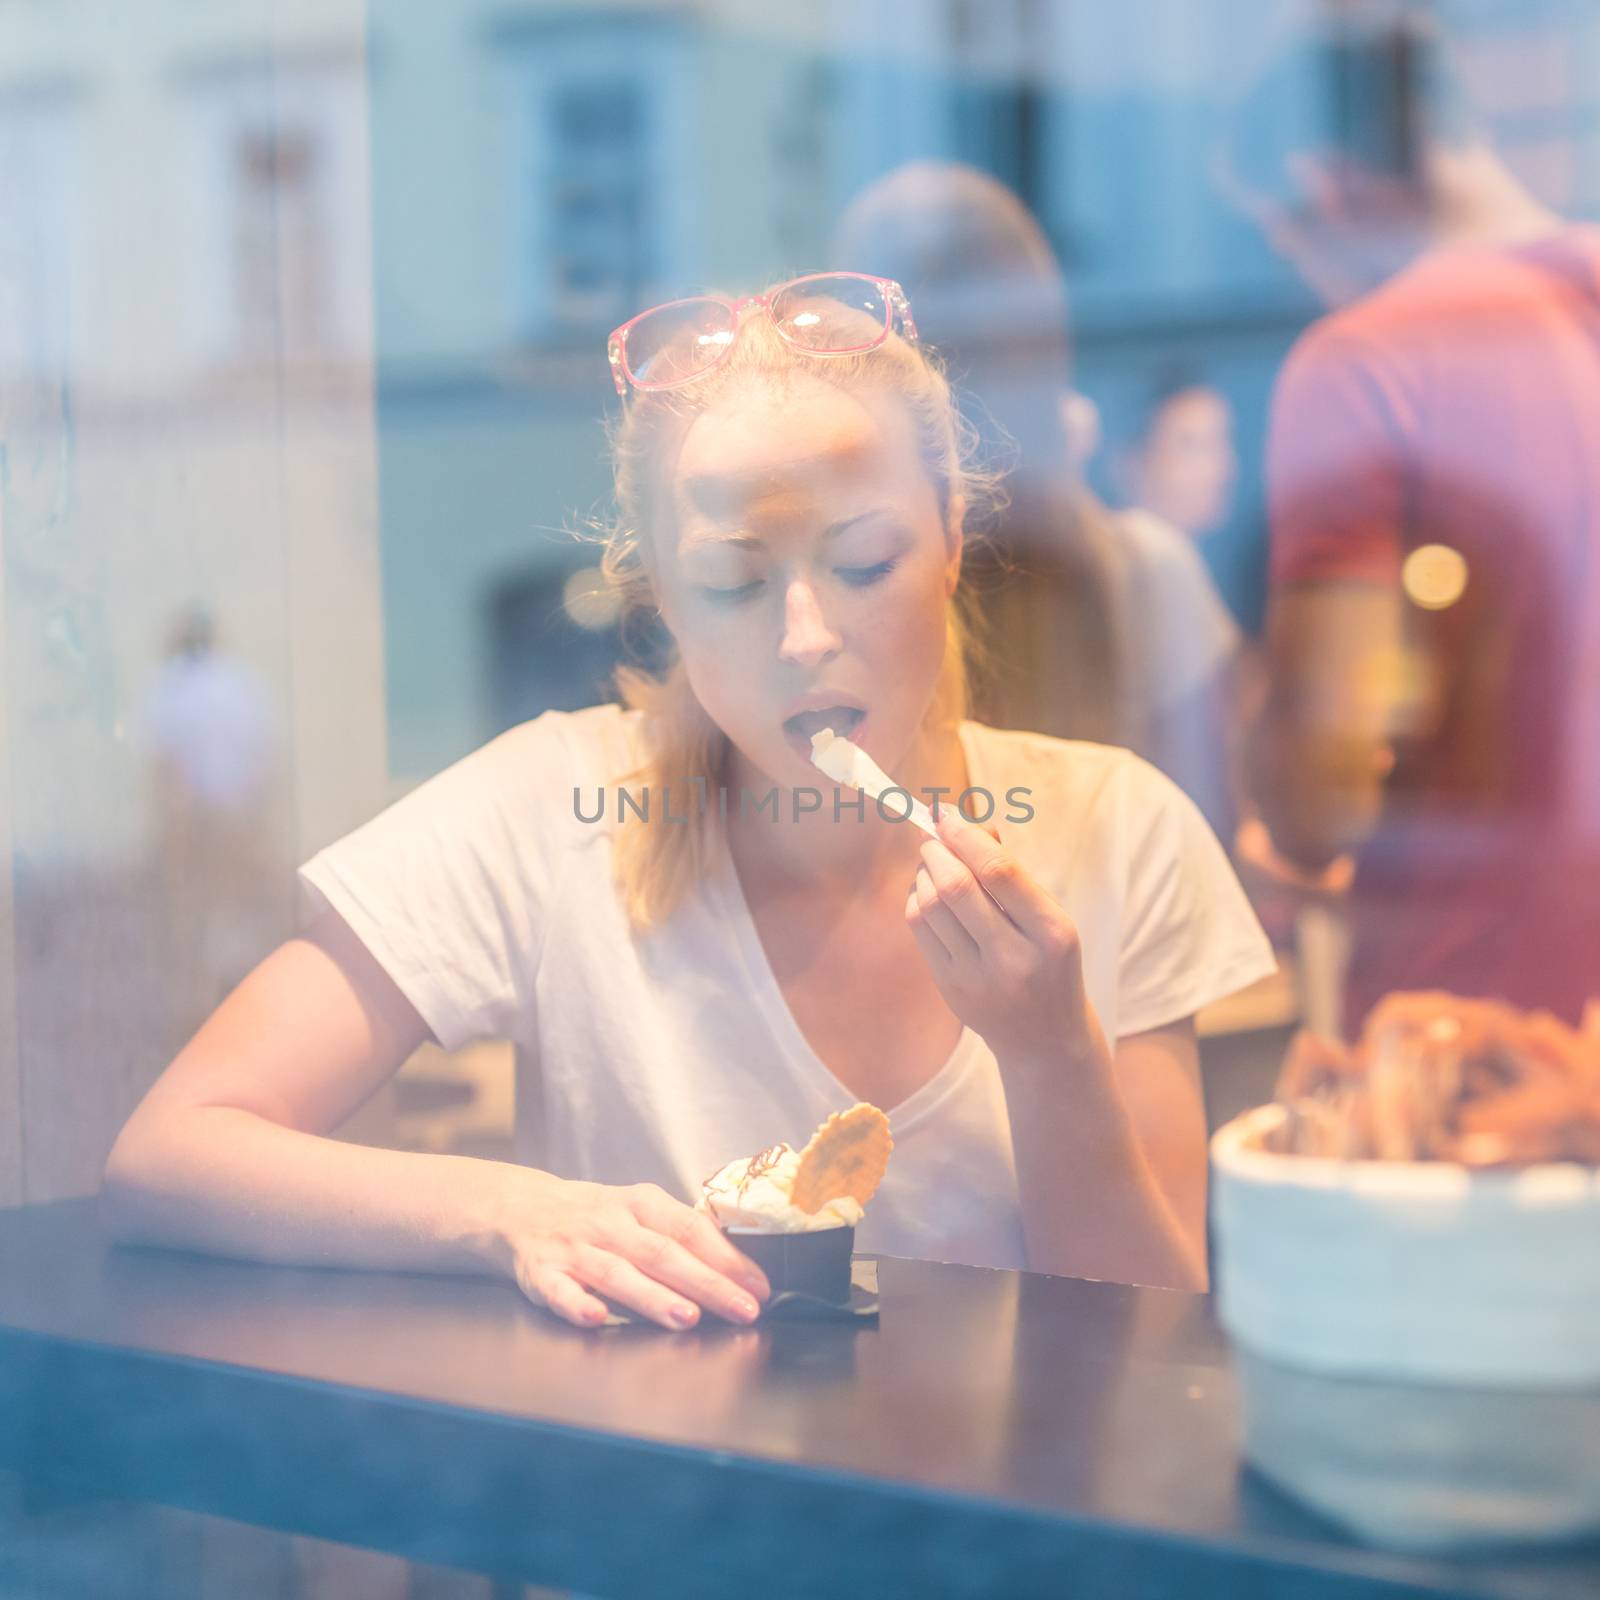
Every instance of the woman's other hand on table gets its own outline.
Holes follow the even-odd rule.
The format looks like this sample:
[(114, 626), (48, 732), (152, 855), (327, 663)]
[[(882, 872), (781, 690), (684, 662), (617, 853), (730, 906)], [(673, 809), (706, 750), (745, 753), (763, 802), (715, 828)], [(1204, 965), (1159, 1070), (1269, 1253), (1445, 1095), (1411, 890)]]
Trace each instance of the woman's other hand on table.
[(705, 1309), (739, 1325), (753, 1321), (771, 1290), (762, 1272), (730, 1243), (709, 1217), (676, 1200), (654, 1184), (615, 1186), (565, 1180), (532, 1169), (518, 1168), (497, 1230), (514, 1279), (529, 1299), (579, 1327), (595, 1327), (606, 1321), (609, 1300), (672, 1330), (694, 1327)]

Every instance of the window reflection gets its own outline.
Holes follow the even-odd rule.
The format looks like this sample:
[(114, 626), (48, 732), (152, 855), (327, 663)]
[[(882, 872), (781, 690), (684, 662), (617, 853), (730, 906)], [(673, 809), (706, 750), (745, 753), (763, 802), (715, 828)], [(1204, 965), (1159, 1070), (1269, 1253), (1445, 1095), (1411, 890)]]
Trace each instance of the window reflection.
[[(736, 0), (582, 8), (536, 0), (334, 0), (286, 8), (217, 1), (106, 18), (78, 5), (9, 5), (0, 86), (0, 1127), (0, 1203), (88, 1193), (131, 1107), (224, 994), (295, 927), (293, 866), (506, 728), (608, 698), (617, 664), (665, 661), (663, 630), (605, 604), (591, 531), (613, 508), (603, 426), (617, 419), (603, 336), (645, 306), (702, 290), (745, 292), (815, 269), (899, 276), (1006, 496), (974, 539), (966, 571), (997, 640), (990, 721), (1135, 748), (1183, 786), (1231, 853), (1286, 973), (1200, 1014), (1210, 1114), (1265, 1098), (1294, 1025), (1351, 1033), (1388, 990), (1440, 987), (1579, 1017), (1600, 976), (1600, 10), (1578, 0), (1444, 0), (1425, 8), (1249, 0), (843, 0), (777, 9)], [(501, 1156), (512, 1148), (508, 1049), (414, 1057), (396, 1121), (380, 1093), (353, 1136)], [(1000, 1292), (965, 1331), (1000, 1391), (1009, 1386), (1013, 1311)], [(1156, 1428), (1112, 1396), (1086, 1418)], [(885, 203), (910, 173), (926, 184), (904, 208)], [(1138, 930), (1089, 931), (1097, 952)], [(524, 1121), (539, 1082), (523, 1061)]]

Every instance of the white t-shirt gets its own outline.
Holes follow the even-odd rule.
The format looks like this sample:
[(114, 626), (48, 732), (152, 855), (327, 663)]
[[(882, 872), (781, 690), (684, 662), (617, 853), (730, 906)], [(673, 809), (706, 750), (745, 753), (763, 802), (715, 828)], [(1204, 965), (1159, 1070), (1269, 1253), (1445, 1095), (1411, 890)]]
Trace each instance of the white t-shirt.
[[(644, 759), (640, 714), (602, 705), (574, 713), (549, 712), (509, 731), (421, 786), (300, 869), (316, 906), (331, 905), (350, 925), (449, 1050), (481, 1037), (508, 1038), (518, 1047), (516, 1158), (564, 1176), (608, 1183), (654, 1182), (688, 1202), (726, 1161), (783, 1141), (802, 1142), (826, 1116), (856, 1100), (809, 1046), (780, 994), (719, 828), (713, 870), (660, 928), (635, 941), (612, 881), (612, 855), (618, 824), (617, 780)], [(970, 783), (993, 793), (1001, 837), (1079, 925), (1089, 995), (1110, 1039), (1184, 1018), (1274, 969), (1270, 948), (1220, 847), (1191, 802), (1155, 769), (1123, 750), (962, 723)], [(890, 1112), (895, 1155), (857, 1237), (863, 1251), (1002, 1267), (1026, 1265), (1009, 1123), (995, 1056), (969, 1028), (935, 1078)], [(1007, 825), (1007, 790), (1026, 786), (1032, 819)], [(585, 823), (595, 812), (604, 786), (605, 820)]]

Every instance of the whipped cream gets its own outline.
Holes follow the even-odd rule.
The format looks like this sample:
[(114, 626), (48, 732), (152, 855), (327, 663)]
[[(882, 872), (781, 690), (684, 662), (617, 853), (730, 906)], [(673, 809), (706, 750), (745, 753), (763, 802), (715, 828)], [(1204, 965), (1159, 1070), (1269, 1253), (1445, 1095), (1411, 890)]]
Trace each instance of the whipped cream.
[(895, 797), (886, 803), (895, 812), (904, 805), (902, 796), (910, 799), (909, 819), (932, 837), (939, 838), (938, 829), (926, 805), (910, 796), (909, 791), (895, 784), (860, 746), (829, 728), (824, 728), (811, 737), (811, 762), (833, 781), (847, 787), (860, 789), (880, 801), (886, 792), (895, 791)]
[(791, 1202), (792, 1189), (800, 1164), (800, 1153), (783, 1143), (750, 1157), (734, 1160), (705, 1181), (698, 1208), (709, 1213), (721, 1226), (733, 1230), (767, 1233), (802, 1232), (859, 1224), (864, 1213), (860, 1203), (847, 1195), (828, 1201), (815, 1213), (798, 1210)]

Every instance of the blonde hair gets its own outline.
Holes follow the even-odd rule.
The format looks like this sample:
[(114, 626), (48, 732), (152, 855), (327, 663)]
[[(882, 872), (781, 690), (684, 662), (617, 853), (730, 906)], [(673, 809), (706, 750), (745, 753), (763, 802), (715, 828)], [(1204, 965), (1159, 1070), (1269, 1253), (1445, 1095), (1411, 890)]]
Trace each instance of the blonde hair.
[[(625, 638), (631, 623), (660, 616), (649, 566), (653, 541), (670, 522), (670, 466), (691, 423), (721, 396), (743, 383), (786, 384), (802, 374), (845, 390), (874, 390), (899, 396), (913, 421), (919, 453), (933, 483), (947, 540), (966, 533), (976, 508), (995, 500), (995, 479), (971, 467), (972, 443), (942, 370), (932, 354), (892, 334), (885, 344), (861, 354), (817, 357), (797, 351), (760, 314), (747, 316), (727, 357), (707, 378), (671, 391), (633, 392), (611, 434), (617, 517), (595, 536), (605, 545), (599, 566), (607, 589), (618, 604)], [(623, 664), (614, 676), (624, 706), (644, 713), (650, 756), (618, 782), (644, 784), (650, 792), (688, 794), (693, 779), (704, 778), (711, 790), (727, 776), (728, 740), (700, 705), (676, 652), (660, 674)], [(616, 881), (630, 924), (637, 934), (657, 926), (668, 917), (707, 872), (715, 842), (716, 811), (713, 801), (680, 826), (623, 826), (616, 839)], [(953, 725), (968, 714), (972, 672), (987, 655), (962, 586), (946, 608), (946, 651), (925, 727)], [(826, 315), (860, 316), (830, 304)]]

